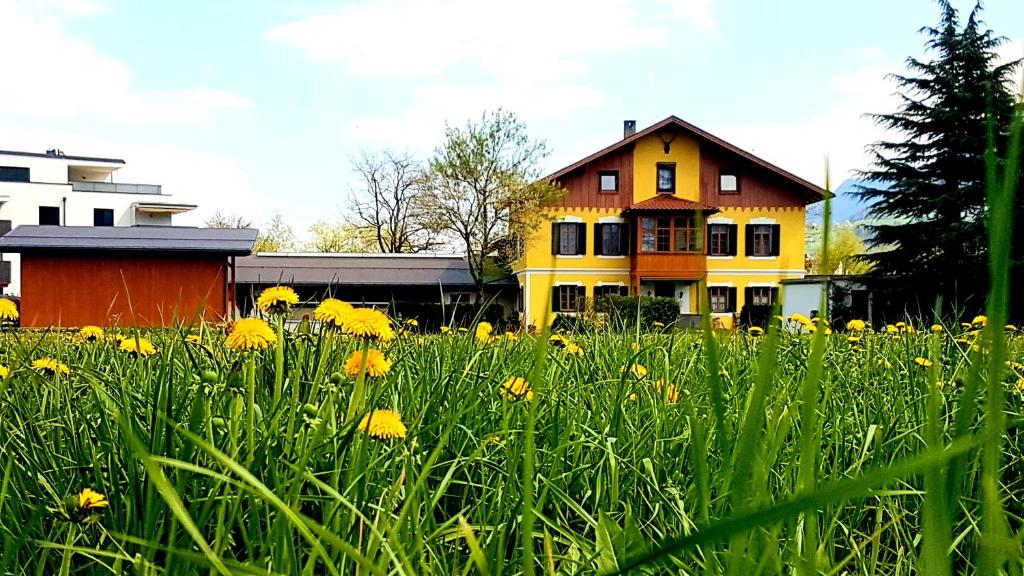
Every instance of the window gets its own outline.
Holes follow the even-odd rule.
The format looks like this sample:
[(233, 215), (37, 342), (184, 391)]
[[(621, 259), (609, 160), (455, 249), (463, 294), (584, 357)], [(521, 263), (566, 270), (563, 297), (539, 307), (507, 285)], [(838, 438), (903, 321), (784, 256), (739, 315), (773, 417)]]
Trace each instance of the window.
[(629, 226), (623, 223), (600, 223), (595, 225), (595, 240), (596, 254), (607, 256), (621, 256), (629, 254)]
[(780, 226), (776, 224), (751, 224), (746, 226), (746, 255), (757, 257), (771, 257), (778, 256), (779, 252), (779, 240)]
[(736, 173), (723, 171), (719, 176), (719, 192), (723, 194), (735, 194), (739, 193), (739, 178)]
[(594, 291), (594, 300), (614, 295), (617, 296), (628, 296), (628, 287), (617, 285), (601, 285), (599, 286), (595, 286)]
[(114, 213), (112, 209), (95, 208), (94, 211), (94, 226), (114, 226)]
[(553, 300), (553, 311), (558, 312), (578, 312), (585, 294), (585, 287), (577, 285), (560, 285), (554, 287)]
[(726, 224), (712, 224), (708, 226), (709, 248), (709, 255), (714, 256), (733, 256), (736, 254), (735, 247), (735, 235), (736, 225)]
[(599, 192), (617, 192), (619, 188), (618, 185), (618, 171), (601, 171), (598, 173), (599, 181)]
[(52, 225), (56, 226), (60, 225), (60, 207), (44, 206), (39, 206), (39, 225)]
[(695, 218), (691, 216), (683, 216), (679, 217), (641, 218), (641, 252), (668, 253), (673, 252), (680, 253), (699, 253), (702, 248), (702, 243), (695, 225)]
[(26, 167), (12, 167), (0, 166), (0, 181), (9, 182), (30, 182), (30, 169)]
[(657, 193), (675, 193), (675, 187), (676, 165), (673, 163), (657, 163)]
[(755, 306), (772, 306), (775, 302), (776, 289), (769, 287), (749, 287), (747, 290), (747, 304)]
[(735, 288), (724, 286), (711, 286), (709, 289), (709, 295), (710, 311), (713, 313), (730, 313), (735, 312)]
[(552, 254), (557, 255), (581, 255), (586, 253), (586, 229), (585, 224), (579, 223), (556, 222), (552, 224)]

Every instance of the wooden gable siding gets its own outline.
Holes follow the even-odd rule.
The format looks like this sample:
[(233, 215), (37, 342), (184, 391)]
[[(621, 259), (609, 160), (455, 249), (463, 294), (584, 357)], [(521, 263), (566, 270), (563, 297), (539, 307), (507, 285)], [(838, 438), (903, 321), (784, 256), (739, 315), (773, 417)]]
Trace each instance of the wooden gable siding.
[[(741, 158), (730, 155), (705, 145), (701, 150), (700, 187), (702, 203), (720, 208), (737, 207), (802, 207), (806, 205), (804, 193), (781, 177)], [(723, 169), (735, 172), (739, 178), (739, 194), (719, 194), (719, 175)]]
[(96, 255), (58, 254), (25, 254), (22, 258), (22, 325), (28, 327), (76, 327), (85, 325), (159, 327), (179, 323), (191, 324), (200, 319), (219, 321), (226, 317), (227, 295), (224, 258), (207, 256), (167, 256), (115, 253)]
[[(597, 159), (559, 178), (556, 182), (566, 190), (566, 195), (558, 205), (566, 207), (613, 208), (625, 208), (633, 202), (633, 146), (629, 145)], [(599, 172), (617, 169), (619, 175), (618, 180), (619, 190), (615, 193), (599, 193)]]

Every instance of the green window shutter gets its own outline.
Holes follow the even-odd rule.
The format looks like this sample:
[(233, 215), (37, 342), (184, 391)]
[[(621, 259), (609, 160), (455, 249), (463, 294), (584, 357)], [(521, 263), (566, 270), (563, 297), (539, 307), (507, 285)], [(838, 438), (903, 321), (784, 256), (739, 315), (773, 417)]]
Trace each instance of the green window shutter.
[(551, 311), (555, 312), (559, 311), (559, 286), (554, 286), (552, 290), (551, 305)]
[(778, 224), (773, 224), (771, 227), (772, 232), (772, 236), (771, 255), (776, 256), (780, 256), (780, 248), (781, 226)]
[(729, 248), (728, 255), (733, 256), (737, 256), (738, 230), (738, 225), (734, 224), (729, 224), (729, 244)]
[(595, 255), (604, 255), (603, 250), (603, 225), (598, 223), (594, 225), (594, 235)]
[(736, 312), (736, 307), (737, 303), (736, 299), (737, 293), (737, 289), (734, 287), (728, 287), (728, 307), (727, 311), (734, 313)]
[(577, 252), (575, 253), (582, 255), (586, 254), (586, 241), (587, 229), (586, 224), (581, 223), (577, 225)]
[(754, 256), (754, 225), (748, 224), (745, 227), (745, 256)]

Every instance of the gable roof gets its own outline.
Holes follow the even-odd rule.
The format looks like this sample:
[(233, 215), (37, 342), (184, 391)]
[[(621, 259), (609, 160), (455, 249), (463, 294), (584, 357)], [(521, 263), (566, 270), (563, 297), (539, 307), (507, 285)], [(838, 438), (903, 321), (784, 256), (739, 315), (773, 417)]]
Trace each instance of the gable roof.
[(546, 180), (553, 181), (590, 163), (595, 160), (633, 143), (668, 126), (676, 127), (689, 134), (699, 140), (741, 157), (791, 182), (803, 191), (805, 197), (810, 203), (823, 199), (827, 193), (824, 189), (736, 146), (673, 115), (586, 157), (547, 176)]
[(461, 256), (439, 255), (376, 254), (258, 254), (236, 260), (236, 282), (248, 284), (267, 284), (286, 283), (296, 285), (347, 285), (424, 286), (452, 288), (476, 288), (467, 260)]
[(648, 212), (671, 211), (690, 210), (710, 213), (719, 212), (717, 208), (688, 200), (667, 194), (660, 194), (641, 202), (632, 204), (625, 209), (626, 212)]
[(258, 231), (254, 229), (224, 229), (160, 226), (115, 227), (109, 226), (57, 226), (21, 225), (0, 238), (0, 252), (13, 252), (17, 253), (55, 251), (123, 251), (197, 253), (228, 255), (246, 255), (251, 253)]

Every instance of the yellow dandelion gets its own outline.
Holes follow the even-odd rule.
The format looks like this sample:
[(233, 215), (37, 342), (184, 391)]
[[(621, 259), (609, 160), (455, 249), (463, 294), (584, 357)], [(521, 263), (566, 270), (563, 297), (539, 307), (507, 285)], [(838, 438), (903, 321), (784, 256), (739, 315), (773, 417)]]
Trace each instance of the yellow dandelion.
[(930, 331), (933, 333), (939, 333), (943, 332), (944, 328), (941, 324), (934, 324), (930, 327)]
[(343, 320), (346, 315), (354, 309), (349, 303), (333, 298), (327, 298), (320, 303), (314, 311), (314, 319), (320, 322), (325, 326), (332, 329), (341, 329)]
[(756, 336), (760, 336), (764, 334), (764, 330), (760, 327), (756, 326), (751, 326), (747, 331), (749, 335)]
[(620, 371), (622, 374), (626, 374), (627, 372), (637, 379), (644, 379), (648, 375), (648, 371), (646, 367), (640, 364), (633, 364), (629, 366), (623, 366)]
[(885, 328), (885, 332), (889, 334), (899, 333), (899, 329), (896, 326), (892, 324), (888, 324)]
[(31, 367), (35, 370), (42, 374), (50, 376), (54, 376), (62, 374), (69, 374), (70, 370), (68, 366), (50, 357), (43, 357), (32, 362)]
[(297, 294), (291, 287), (285, 286), (275, 286), (263, 290), (258, 297), (256, 303), (258, 308), (265, 313), (276, 314), (281, 314), (285, 313), (293, 306), (299, 302), (299, 298)]
[(122, 340), (119, 346), (120, 350), (129, 354), (137, 356), (149, 356), (155, 354), (157, 351), (153, 344), (147, 338), (133, 338), (135, 337)]
[(1024, 373), (1024, 364), (1014, 361), (1007, 361), (1006, 364), (1008, 367), (1018, 372)]
[(852, 345), (856, 345), (860, 343), (861, 337), (859, 336), (851, 336), (847, 337), (847, 342)]
[(915, 327), (911, 324), (906, 324), (902, 329), (903, 332), (908, 333), (915, 333), (916, 331)]
[(443, 334), (447, 334), (451, 332), (451, 327), (446, 325), (440, 327), (440, 333)]
[(501, 387), (499, 391), (503, 398), (510, 400), (514, 400), (519, 398), (523, 398), (532, 401), (535, 397), (526, 379), (522, 377), (510, 377)]
[(91, 326), (85, 326), (80, 329), (76, 336), (77, 340), (81, 342), (99, 341), (104, 339), (104, 330), (98, 326), (89, 325)]
[(0, 366), (0, 380), (4, 380), (8, 378), (10, 375), (10, 370), (7, 366), (1, 365)]
[(1017, 330), (1017, 326), (1013, 324), (1007, 324), (1004, 326), (1004, 330), (1008, 332), (1014, 332)]
[(186, 336), (185, 341), (190, 344), (196, 345), (200, 345), (202, 343), (202, 339), (199, 335), (195, 334), (190, 334)]
[[(366, 372), (367, 376), (376, 378), (386, 376), (390, 371), (392, 364), (379, 350), (373, 349), (369, 349), (366, 358)], [(357, 350), (348, 358), (344, 366), (344, 370), (347, 375), (354, 378), (358, 376), (363, 358), (362, 351)]]
[(570, 342), (564, 346), (564, 351), (566, 355), (578, 357), (583, 357), (584, 353), (583, 349), (579, 345)]
[(17, 306), (12, 300), (5, 298), (0, 298), (0, 320), (7, 320), (11, 321), (19, 319), (19, 314)]
[(916, 365), (926, 368), (933, 366), (933, 362), (927, 358), (921, 357), (915, 357), (914, 361)]
[(475, 339), (481, 343), (486, 343), (490, 341), (493, 330), (493, 328), (491, 324), (487, 322), (480, 322), (477, 326), (475, 332)]
[(468, 328), (464, 327), (459, 327), (457, 330), (457, 332), (462, 333), (468, 333)]
[(557, 347), (563, 347), (567, 345), (569, 341), (564, 335), (560, 334), (552, 334), (548, 340), (550, 346)]
[(631, 349), (634, 353), (635, 352), (639, 351), (641, 347), (639, 343), (637, 342), (632, 342), (631, 345)]
[(259, 350), (275, 346), (277, 342), (277, 336), (273, 329), (263, 320), (258, 318), (243, 318), (235, 323), (234, 327), (226, 339), (226, 343), (229, 348), (236, 350)]
[(418, 321), (414, 318), (410, 318), (405, 321), (405, 324), (412, 327), (418, 327), (419, 325)]
[(361, 419), (358, 429), (379, 440), (404, 439), (407, 435), (407, 429), (401, 418), (400, 413), (387, 409), (380, 409), (372, 411)]
[(979, 315), (974, 317), (971, 323), (974, 327), (975, 326), (983, 327), (987, 325), (987, 317), (984, 315)]
[(806, 316), (802, 314), (798, 313), (793, 313), (789, 318), (789, 320), (804, 325), (810, 324), (810, 319)]
[(504, 335), (506, 341), (510, 342), (514, 342), (518, 341), (520, 335), (516, 333), (511, 331), (506, 331)]
[(103, 509), (109, 507), (109, 502), (106, 496), (88, 487), (82, 490), (78, 497), (78, 507), (83, 510), (90, 510)]
[(658, 379), (655, 384), (657, 390), (662, 396), (667, 403), (673, 404), (678, 402), (680, 394), (674, 385), (669, 384), (666, 389), (663, 390), (664, 386), (663, 380)]
[(349, 335), (371, 339), (391, 340), (396, 336), (391, 326), (391, 320), (382, 311), (372, 308), (354, 308), (343, 316), (341, 326), (343, 331)]
[(848, 331), (855, 332), (863, 332), (866, 328), (866, 321), (859, 319), (852, 319), (847, 323), (846, 327)]
[(661, 328), (665, 327), (665, 324), (659, 321), (654, 321), (653, 323), (653, 327), (657, 328)]

